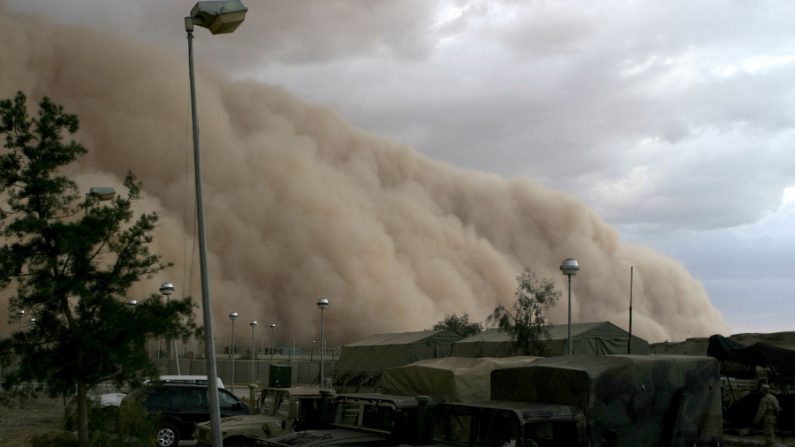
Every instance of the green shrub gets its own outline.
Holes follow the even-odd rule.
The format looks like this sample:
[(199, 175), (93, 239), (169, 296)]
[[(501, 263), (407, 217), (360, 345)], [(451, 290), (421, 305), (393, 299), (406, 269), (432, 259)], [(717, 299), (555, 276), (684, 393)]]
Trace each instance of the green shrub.
[(39, 435), (35, 435), (30, 438), (30, 447), (79, 447), (79, 444), (75, 434), (66, 432), (49, 432)]
[[(155, 447), (155, 436), (157, 425), (157, 418), (150, 416), (140, 404), (134, 401), (125, 401), (121, 407), (92, 407), (89, 411), (89, 419), (90, 447)], [(36, 440), (37, 444), (32, 444), (32, 447), (67, 447), (78, 446), (75, 433), (76, 429), (76, 420), (74, 408), (71, 404), (68, 408), (64, 426), (68, 432), (54, 432), (39, 436)]]

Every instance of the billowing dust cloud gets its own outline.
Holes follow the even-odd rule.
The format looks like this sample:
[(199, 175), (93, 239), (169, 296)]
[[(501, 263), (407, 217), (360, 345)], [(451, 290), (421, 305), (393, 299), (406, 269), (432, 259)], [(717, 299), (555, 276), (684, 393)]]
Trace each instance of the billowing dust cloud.
[[(484, 320), (498, 302), (511, 304), (518, 274), (526, 267), (557, 282), (565, 297), (548, 315), (552, 323), (566, 322), (566, 280), (559, 270), (560, 261), (570, 256), (579, 260), (582, 270), (573, 280), (573, 320), (579, 322), (607, 320), (627, 328), (630, 267), (634, 265), (633, 332), (652, 341), (708, 334), (727, 330), (722, 316), (710, 303), (703, 287), (677, 262), (645, 248), (621, 243), (617, 232), (575, 198), (528, 181), (509, 181), (496, 175), (457, 168), (424, 156), (411, 149), (354, 129), (329, 110), (301, 103), (285, 90), (251, 82), (235, 82), (200, 68), (197, 76), (211, 296), (218, 339), (228, 336), (228, 312), (240, 312), (240, 327), (259, 319), (259, 331), (276, 321), (279, 345), (305, 344), (318, 337), (320, 315), (315, 301), (326, 296), (332, 305), (324, 312), (329, 345), (345, 343), (373, 333), (425, 330), (449, 313), (468, 313), (473, 321)], [(120, 190), (123, 175), (131, 169), (145, 185), (142, 209), (159, 211), (162, 219), (153, 249), (176, 266), (134, 290), (139, 296), (155, 292), (162, 281), (174, 282), (178, 293), (200, 299), (194, 199), (187, 56), (122, 42), (111, 36), (0, 12), (1, 96), (9, 99), (19, 89), (34, 103), (46, 95), (80, 117), (82, 129), (76, 139), (90, 150), (73, 176), (82, 187), (113, 186)]]

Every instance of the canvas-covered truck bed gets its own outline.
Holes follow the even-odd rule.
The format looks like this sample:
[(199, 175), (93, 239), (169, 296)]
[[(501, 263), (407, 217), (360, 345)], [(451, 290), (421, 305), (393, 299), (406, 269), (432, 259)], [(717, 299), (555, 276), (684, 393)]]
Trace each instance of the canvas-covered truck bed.
[(631, 447), (644, 445), (665, 446), (698, 446), (719, 445), (722, 430), (719, 364), (714, 358), (695, 356), (652, 356), (564, 356), (541, 359), (528, 366), (494, 370), (491, 377), (492, 389), (491, 399), (497, 401), (519, 401), (573, 406), (582, 410), (586, 423), (586, 445), (594, 447), (611, 446)]

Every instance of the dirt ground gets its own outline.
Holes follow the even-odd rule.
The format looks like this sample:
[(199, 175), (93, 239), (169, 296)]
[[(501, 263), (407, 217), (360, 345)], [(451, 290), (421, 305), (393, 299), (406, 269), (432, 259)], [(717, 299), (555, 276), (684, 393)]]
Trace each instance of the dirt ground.
[(0, 446), (29, 446), (28, 438), (32, 435), (44, 433), (61, 429), (63, 420), (64, 409), (62, 399), (40, 398), (24, 402), (13, 401), (7, 404), (0, 403)]

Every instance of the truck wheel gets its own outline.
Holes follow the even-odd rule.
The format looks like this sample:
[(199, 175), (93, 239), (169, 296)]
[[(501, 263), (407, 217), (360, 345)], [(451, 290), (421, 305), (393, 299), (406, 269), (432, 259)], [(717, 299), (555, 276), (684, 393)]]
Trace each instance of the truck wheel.
[(173, 447), (177, 446), (180, 440), (180, 433), (178, 428), (173, 424), (167, 422), (160, 425), (157, 431), (156, 437), (157, 445), (159, 447)]

